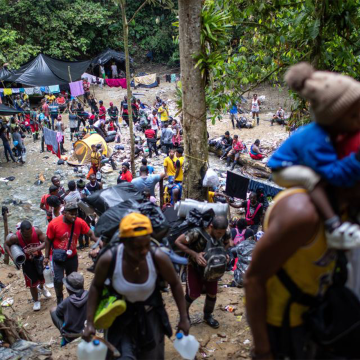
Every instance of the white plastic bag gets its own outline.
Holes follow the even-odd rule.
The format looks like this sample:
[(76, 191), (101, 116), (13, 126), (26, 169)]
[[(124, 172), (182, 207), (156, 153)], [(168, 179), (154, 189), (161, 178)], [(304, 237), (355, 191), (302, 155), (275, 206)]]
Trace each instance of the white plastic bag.
[(213, 169), (209, 168), (207, 171), (203, 180), (203, 187), (217, 187), (219, 184), (219, 178), (217, 174)]

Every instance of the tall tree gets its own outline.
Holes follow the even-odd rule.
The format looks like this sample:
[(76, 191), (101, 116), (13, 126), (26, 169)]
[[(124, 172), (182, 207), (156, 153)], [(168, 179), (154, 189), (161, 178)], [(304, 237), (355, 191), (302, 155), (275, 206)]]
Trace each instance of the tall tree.
[(185, 197), (194, 199), (203, 200), (206, 196), (202, 187), (202, 177), (207, 169), (208, 155), (205, 92), (205, 79), (202, 77), (200, 68), (196, 67), (196, 61), (194, 57), (202, 52), (201, 37), (201, 18), (202, 2), (198, 0), (178, 0), (179, 12), (179, 37), (181, 76), (182, 90), (182, 110), (184, 134), (185, 161), (184, 168), (184, 181), (183, 181)]
[(145, 0), (136, 10), (133, 14), (129, 21), (127, 20), (126, 9), (126, 0), (115, 0), (116, 3), (118, 3), (121, 9), (122, 17), (123, 32), (124, 46), (125, 58), (126, 74), (127, 92), (127, 96), (129, 119), (130, 143), (131, 147), (130, 151), (131, 171), (134, 178), (136, 173), (135, 166), (135, 147), (134, 143), (133, 122), (133, 116), (131, 102), (132, 96), (132, 92), (130, 84), (131, 80), (130, 67), (129, 44), (129, 24), (133, 23), (135, 18), (140, 11), (148, 4), (156, 4), (156, 2), (165, 6), (172, 7), (172, 3), (171, 0)]

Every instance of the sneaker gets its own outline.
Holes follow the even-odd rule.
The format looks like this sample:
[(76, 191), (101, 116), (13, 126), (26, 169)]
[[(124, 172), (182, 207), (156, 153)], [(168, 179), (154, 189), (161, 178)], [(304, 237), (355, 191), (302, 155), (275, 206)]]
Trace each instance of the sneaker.
[(326, 231), (325, 233), (327, 239), (327, 243), (330, 248), (344, 250), (348, 250), (353, 249), (360, 246), (360, 225), (354, 224), (347, 222), (345, 222), (331, 232)]
[(40, 292), (43, 296), (44, 294), (44, 297), (48, 299), (52, 297), (52, 296), (50, 292), (45, 286), (45, 284), (41, 290), (38, 286), (39, 293)]
[(35, 311), (39, 311), (41, 309), (41, 305), (40, 301), (35, 301), (37, 302), (34, 302), (33, 310)]

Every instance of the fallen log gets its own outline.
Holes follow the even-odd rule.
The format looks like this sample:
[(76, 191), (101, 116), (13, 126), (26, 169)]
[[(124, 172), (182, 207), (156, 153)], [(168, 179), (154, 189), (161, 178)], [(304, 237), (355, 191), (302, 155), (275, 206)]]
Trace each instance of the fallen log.
[(20, 339), (31, 341), (31, 338), (29, 334), (26, 329), (19, 324), (14, 320), (6, 316), (2, 311), (2, 309), (0, 309), (0, 333), (4, 342), (9, 344), (11, 345)]
[[(240, 154), (238, 161), (239, 164), (244, 166), (248, 166), (259, 170), (267, 174), (268, 174), (267, 179), (271, 173), (271, 170), (265, 164), (260, 161), (254, 160), (250, 158), (249, 154)], [(213, 146), (209, 145), (209, 151), (215, 154), (220, 157), (221, 155), (222, 150), (221, 149), (217, 149)]]

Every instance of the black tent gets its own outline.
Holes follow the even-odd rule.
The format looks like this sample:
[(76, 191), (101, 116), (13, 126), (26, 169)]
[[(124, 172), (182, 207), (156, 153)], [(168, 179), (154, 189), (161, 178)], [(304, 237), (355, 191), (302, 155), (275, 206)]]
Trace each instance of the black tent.
[[(111, 60), (121, 63), (125, 64), (125, 56), (124, 52), (118, 52), (114, 50), (108, 48), (92, 60), (91, 65), (95, 66), (98, 65), (103, 65), (110, 61)], [(133, 62), (132, 58), (130, 58), (130, 62)]]
[(1, 81), (10, 76), (12, 73), (11, 71), (4, 67), (3, 66), (0, 70), (0, 81)]
[[(91, 63), (92, 73), (101, 77), (101, 75), (99, 71), (99, 65), (103, 65), (104, 66), (106, 71), (108, 72), (110, 71), (110, 67), (112, 62), (116, 63), (117, 66), (119, 70), (125, 71), (125, 53), (123, 52), (119, 52), (108, 48), (108, 49), (105, 50), (91, 61)], [(130, 63), (132, 63), (134, 59), (130, 58)]]
[(20, 110), (13, 108), (9, 107), (3, 104), (0, 104), (0, 115), (6, 116), (9, 115), (13, 115), (24, 112), (22, 111), (24, 110)]
[(22, 66), (13, 73), (4, 79), (5, 81), (17, 83), (29, 86), (40, 86), (61, 85), (81, 79), (81, 75), (85, 72), (92, 60), (77, 62), (72, 62), (57, 60), (43, 54), (40, 54), (35, 58)]

